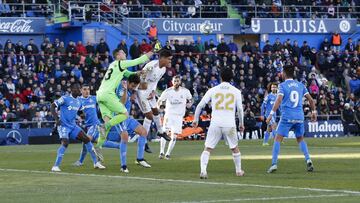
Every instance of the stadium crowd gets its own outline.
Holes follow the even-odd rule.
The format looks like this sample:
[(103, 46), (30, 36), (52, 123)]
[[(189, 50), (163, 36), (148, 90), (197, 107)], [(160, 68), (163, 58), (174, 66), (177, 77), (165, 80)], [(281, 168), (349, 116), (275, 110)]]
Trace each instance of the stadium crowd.
[[(340, 115), (346, 103), (348, 103), (354, 122), (360, 118), (360, 65), (359, 61), (360, 43), (354, 44), (351, 39), (347, 39), (346, 49), (341, 51), (332, 46), (329, 40), (325, 39), (319, 48), (310, 47), (306, 41), (300, 43), (289, 39), (283, 43), (278, 39), (274, 42), (267, 41), (262, 50), (257, 43), (251, 44), (247, 42), (241, 47), (231, 41), (227, 42), (223, 39), (217, 44), (212, 40), (203, 42), (200, 37), (195, 41), (168, 41), (163, 44), (163, 48), (172, 50), (174, 54), (172, 64), (168, 66), (165, 74), (158, 84), (158, 89), (161, 91), (170, 86), (172, 76), (179, 74), (182, 76), (182, 85), (190, 90), (195, 100), (194, 106), (188, 108), (191, 113), (208, 88), (219, 85), (219, 70), (223, 67), (232, 67), (236, 76), (232, 84), (241, 90), (244, 96), (244, 108), (247, 116), (259, 116), (261, 103), (267, 91), (267, 85), (271, 82), (280, 82), (282, 67), (290, 63), (296, 65), (296, 78), (306, 84), (312, 96), (316, 99), (319, 115), (326, 115), (325, 120), (334, 115)], [(32, 39), (28, 43), (6, 41), (0, 44), (0, 110), (2, 114), (0, 121), (53, 121), (49, 109), (50, 102), (69, 91), (70, 85), (75, 82), (90, 84), (92, 95), (97, 90), (108, 66), (113, 60), (109, 47), (103, 39), (97, 44), (70, 41), (67, 45), (58, 39), (50, 43), (49, 38), (45, 38), (44, 42), (38, 46)], [(118, 48), (129, 54), (129, 58), (136, 58), (154, 47), (144, 38), (141, 43), (136, 40), (128, 47), (125, 40), (119, 43)], [(134, 104), (131, 113), (135, 118), (142, 118), (141, 113)], [(304, 109), (306, 115), (310, 112), (309, 104), (305, 102)], [(132, 69), (137, 71), (139, 66)]]

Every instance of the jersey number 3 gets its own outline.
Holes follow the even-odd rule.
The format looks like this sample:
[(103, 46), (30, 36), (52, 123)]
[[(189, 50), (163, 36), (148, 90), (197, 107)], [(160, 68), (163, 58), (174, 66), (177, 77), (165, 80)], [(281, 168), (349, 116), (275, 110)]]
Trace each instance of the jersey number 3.
[(105, 80), (109, 80), (110, 79), (113, 72), (113, 71), (112, 67), (111, 69), (108, 69), (110, 70), (106, 73)]
[(299, 93), (296, 91), (291, 91), (290, 94), (290, 100), (293, 104), (294, 102), (293, 107), (293, 108), (297, 107), (299, 102)]
[[(219, 93), (215, 95), (215, 99), (217, 99), (217, 102), (215, 104), (215, 109), (218, 110), (233, 110), (233, 107), (231, 107), (234, 103), (234, 95), (230, 93), (229, 93), (225, 95), (221, 93)], [(224, 104), (224, 100), (226, 100), (225, 105)]]

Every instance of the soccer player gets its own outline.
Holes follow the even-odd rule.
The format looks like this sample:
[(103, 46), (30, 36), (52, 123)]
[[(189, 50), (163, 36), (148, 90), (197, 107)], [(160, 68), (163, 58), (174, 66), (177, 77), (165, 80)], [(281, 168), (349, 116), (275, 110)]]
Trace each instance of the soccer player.
[(211, 120), (205, 143), (205, 148), (200, 157), (200, 166), (201, 168), (200, 179), (208, 179), (207, 171), (207, 167), (210, 155), (223, 135), (231, 150), (236, 171), (236, 176), (243, 176), (244, 172), (241, 168), (241, 154), (238, 145), (238, 139), (236, 127), (235, 115), (237, 110), (239, 122), (239, 128), (242, 133), (244, 130), (244, 126), (242, 98), (241, 91), (231, 85), (230, 83), (233, 77), (233, 73), (231, 69), (227, 68), (223, 68), (221, 71), (221, 77), (222, 83), (208, 90), (196, 108), (194, 121), (193, 123), (194, 127), (197, 127), (201, 110), (207, 103), (211, 101), (212, 114), (211, 115)]
[(162, 159), (164, 158), (168, 160), (170, 159), (170, 155), (175, 145), (176, 141), (178, 135), (182, 133), (182, 128), (183, 118), (185, 114), (186, 106), (188, 103), (192, 104), (192, 96), (189, 90), (185, 88), (181, 87), (181, 80), (180, 76), (174, 76), (172, 80), (173, 87), (168, 88), (163, 92), (158, 100), (158, 107), (166, 100), (166, 105), (164, 119), (164, 131), (169, 130), (171, 133), (171, 140), (168, 147), (166, 154), (164, 152), (166, 144), (166, 140), (163, 138), (161, 138), (160, 143), (160, 153), (159, 158)]
[[(90, 95), (90, 89), (89, 85), (85, 84), (82, 87), (81, 91), (82, 95), (79, 99), (81, 104), (81, 109), (85, 115), (85, 126), (87, 130), (87, 134), (92, 142), (96, 142), (97, 139), (99, 135), (98, 126), (99, 125), (101, 124), (97, 113), (97, 107), (96, 96)], [(87, 151), (84, 143), (83, 146), (82, 151), (81, 151), (79, 160), (72, 165), (77, 166), (82, 166), (87, 153)], [(119, 143), (106, 140), (103, 145), (102, 147), (111, 148), (115, 148), (119, 149)], [(96, 153), (98, 156), (99, 161), (103, 162), (105, 160), (104, 159), (101, 152), (98, 148), (95, 147)]]
[(159, 60), (153, 60), (146, 64), (142, 71), (143, 73), (141, 82), (139, 88), (137, 92), (137, 98), (136, 100), (142, 112), (145, 116), (143, 124), (148, 134), (153, 119), (154, 120), (160, 137), (164, 137), (168, 141), (172, 140), (163, 130), (161, 124), (159, 112), (157, 107), (157, 103), (155, 97), (156, 93), (155, 92), (158, 82), (162, 77), (166, 71), (166, 66), (171, 62), (172, 54), (169, 50), (163, 49), (158, 52), (159, 54)]
[(300, 149), (303, 153), (305, 157), (305, 161), (307, 166), (307, 171), (312, 172), (314, 169), (313, 164), (310, 158), (306, 142), (304, 140), (304, 121), (303, 102), (302, 98), (305, 97), (309, 102), (312, 110), (311, 115), (311, 120), (314, 121), (316, 120), (316, 116), (315, 103), (312, 98), (304, 84), (294, 80), (294, 66), (290, 65), (284, 67), (283, 71), (282, 76), (285, 81), (280, 84), (276, 100), (274, 105), (266, 121), (269, 125), (276, 111), (281, 104), (281, 112), (282, 114), (277, 129), (277, 134), (275, 138), (272, 153), (272, 164), (267, 172), (272, 173), (277, 170), (278, 155), (280, 151), (280, 142), (282, 142), (283, 138), (288, 136), (289, 131), (293, 128)]
[[(97, 141), (97, 147), (101, 148), (106, 139), (108, 133), (112, 127), (118, 124), (127, 119), (127, 114), (126, 109), (117, 96), (115, 92), (120, 83), (123, 78), (123, 76), (128, 77), (133, 74), (137, 74), (134, 72), (128, 71), (127, 68), (141, 64), (146, 62), (152, 57), (153, 53), (149, 52), (142, 56), (136, 59), (132, 60), (126, 60), (126, 55), (124, 51), (119, 49), (114, 49), (113, 54), (115, 61), (110, 64), (108, 69), (97, 92), (97, 99), (102, 117), (104, 121), (104, 125), (100, 125), (99, 129), (100, 135)], [(112, 115), (115, 114), (115, 116)]]
[[(119, 133), (121, 137), (120, 147), (120, 151), (121, 171), (125, 173), (129, 173), (127, 166), (126, 156), (127, 152), (127, 146), (129, 134), (128, 132), (134, 132), (139, 135), (138, 142), (137, 157), (136, 164), (140, 165), (146, 168), (150, 168), (151, 166), (144, 158), (144, 150), (146, 142), (147, 131), (138, 121), (132, 118), (127, 118), (126, 120), (116, 126), (116, 128)], [(118, 87), (116, 92), (119, 97), (121, 101), (125, 106), (128, 112), (130, 112), (132, 103), (131, 98), (134, 92), (138, 86), (140, 82), (140, 78), (137, 74), (129, 76), (127, 82), (123, 81)]]
[[(270, 112), (271, 111), (276, 99), (277, 85), (276, 83), (272, 83), (271, 82), (270, 87), (271, 92), (265, 97), (263, 102), (261, 106), (261, 111), (262, 121), (265, 117), (265, 121), (268, 116), (269, 116)], [(268, 140), (269, 142), (270, 132), (274, 138), (275, 137), (276, 123), (276, 113), (274, 113), (270, 122), (267, 126), (262, 146), (267, 146), (269, 145)]]
[[(62, 96), (51, 105), (51, 112), (56, 122), (57, 128), (61, 142), (61, 145), (58, 149), (57, 153), (57, 157), (54, 165), (50, 171), (57, 172), (61, 171), (59, 167), (61, 163), (62, 159), (67, 148), (69, 143), (69, 139), (76, 139), (80, 140), (84, 143), (87, 150), (90, 154), (94, 164), (94, 169), (105, 169), (105, 167), (98, 161), (92, 144), (90, 141), (90, 139), (84, 132), (76, 123), (76, 118), (78, 110), (81, 108), (81, 103), (77, 98), (80, 94), (80, 84), (73, 84), (71, 88), (71, 95)], [(56, 111), (56, 108), (60, 108), (60, 120)]]

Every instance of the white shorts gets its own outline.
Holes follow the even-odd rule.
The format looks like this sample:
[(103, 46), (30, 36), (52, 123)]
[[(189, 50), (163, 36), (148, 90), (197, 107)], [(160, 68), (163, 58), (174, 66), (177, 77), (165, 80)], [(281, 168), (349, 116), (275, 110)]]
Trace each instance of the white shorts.
[(235, 148), (238, 144), (238, 139), (236, 127), (220, 127), (213, 125), (210, 124), (206, 138), (205, 145), (205, 147), (209, 148), (214, 149), (222, 137), (223, 135), (225, 140), (228, 144), (230, 149), (231, 149)]
[(169, 115), (165, 114), (164, 118), (164, 122), (163, 125), (164, 131), (171, 131), (173, 133), (177, 134), (181, 134), (182, 132), (183, 116), (179, 115)]
[(149, 100), (148, 99), (149, 95), (147, 91), (138, 90), (136, 94), (137, 94), (136, 101), (139, 107), (142, 112), (143, 113), (147, 113), (153, 110), (151, 109), (153, 108), (157, 108), (157, 102), (155, 98), (155, 97)]

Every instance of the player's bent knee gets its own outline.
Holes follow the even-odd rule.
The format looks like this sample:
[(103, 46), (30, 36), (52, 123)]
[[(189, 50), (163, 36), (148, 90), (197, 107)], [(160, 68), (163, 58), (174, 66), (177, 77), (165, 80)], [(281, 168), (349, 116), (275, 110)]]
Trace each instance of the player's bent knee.
[(150, 110), (150, 112), (145, 113), (145, 117), (149, 120), (153, 120), (153, 114)]
[(159, 115), (159, 110), (157, 108), (153, 108), (152, 111), (153, 115), (155, 116)]
[(121, 136), (121, 142), (125, 143), (129, 143), (128, 142), (129, 137), (127, 132), (122, 132), (120, 136)]
[(69, 140), (67, 139), (61, 139), (61, 145), (65, 147), (66, 148), (67, 148), (69, 144)]
[(145, 128), (143, 126), (139, 125), (135, 130), (136, 133), (141, 136), (147, 136), (147, 132)]
[(298, 143), (302, 141), (303, 141), (304, 137), (302, 136), (298, 137), (296, 137)]
[(204, 151), (208, 151), (210, 154), (213, 150), (213, 148), (206, 147), (204, 150)]
[(90, 138), (82, 131), (78, 134), (77, 138), (83, 142), (85, 144), (89, 143), (90, 142)]

